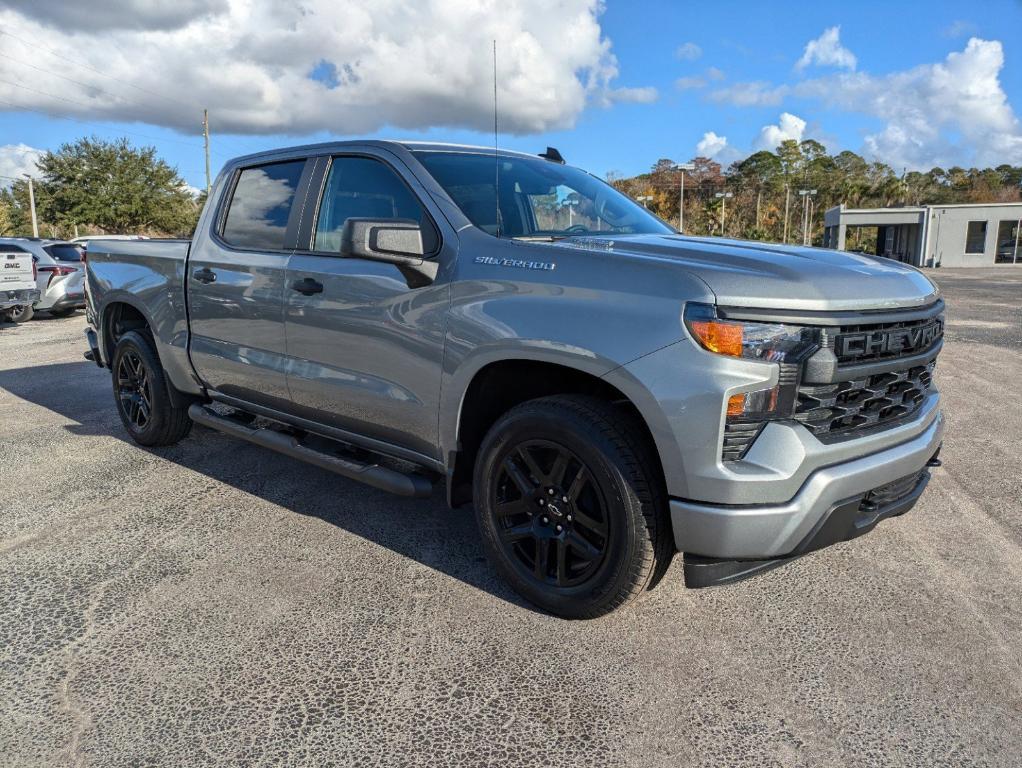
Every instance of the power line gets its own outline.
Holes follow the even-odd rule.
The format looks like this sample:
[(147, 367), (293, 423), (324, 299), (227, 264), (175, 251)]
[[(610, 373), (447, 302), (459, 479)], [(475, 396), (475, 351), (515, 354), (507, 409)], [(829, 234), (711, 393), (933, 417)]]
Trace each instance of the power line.
[[(169, 100), (191, 109), (199, 109), (198, 103), (189, 103), (181, 99), (165, 93), (158, 93), (117, 77), (91, 66), (84, 62), (71, 59), (44, 46), (29, 42), (18, 36), (5, 30), (0, 30), (0, 35), (8, 36), (26, 46), (33, 52), (41, 50), (78, 68), (83, 68), (114, 81), (165, 101)], [(5, 54), (0, 54), (11, 61), (66, 80), (82, 87), (94, 89), (111, 96), (124, 99), (123, 94), (115, 94), (92, 84), (83, 83), (56, 72), (14, 58)], [(246, 147), (232, 140), (224, 140), (221, 136), (221, 141), (233, 146), (235, 150), (248, 155), (254, 151), (251, 146)], [(50, 96), (64, 100), (63, 97)]]
[[(95, 105), (45, 92), (7, 80), (0, 78), (0, 83), (5, 83), (12, 86), (50, 98), (53, 98), (86, 107), (92, 109)], [(201, 148), (203, 144), (166, 137), (155, 137), (135, 132), (125, 130), (124, 133), (130, 133), (157, 141), (168, 141), (192, 147)], [(48, 115), (45, 111), (21, 107), (18, 105), (3, 101), (16, 108)], [(74, 120), (76, 118), (65, 118)]]

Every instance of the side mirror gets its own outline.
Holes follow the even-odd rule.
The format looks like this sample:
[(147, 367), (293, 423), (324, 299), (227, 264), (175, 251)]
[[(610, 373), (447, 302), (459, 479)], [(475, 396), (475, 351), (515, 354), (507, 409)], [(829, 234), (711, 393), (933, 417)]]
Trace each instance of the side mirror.
[(437, 275), (438, 263), (425, 259), (422, 232), (419, 223), (413, 220), (402, 219), (347, 218), (341, 232), (340, 255), (346, 258), (358, 258), (394, 264), (406, 278), (410, 287), (415, 288), (431, 283)]

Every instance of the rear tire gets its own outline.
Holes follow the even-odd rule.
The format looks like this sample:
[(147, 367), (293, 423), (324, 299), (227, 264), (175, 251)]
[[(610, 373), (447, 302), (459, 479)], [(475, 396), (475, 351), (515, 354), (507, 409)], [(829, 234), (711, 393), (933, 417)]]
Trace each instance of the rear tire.
[(30, 305), (24, 305), (22, 306), (13, 308), (8, 311), (6, 316), (11, 322), (18, 323), (24, 323), (30, 321), (34, 315), (34, 308)]
[(541, 398), (521, 404), (497, 420), (484, 439), (475, 465), (474, 503), (485, 549), (496, 570), (527, 600), (550, 612), (566, 618), (596, 618), (642, 595), (664, 573), (674, 553), (666, 502), (666, 491), (654, 452), (643, 437), (643, 425), (620, 408), (597, 398), (571, 395)]
[(124, 334), (117, 342), (111, 363), (114, 396), (119, 415), (125, 428), (136, 442), (147, 447), (164, 446), (177, 443), (189, 433), (193, 423), (187, 414), (187, 408), (176, 408), (172, 405), (164, 372), (152, 342), (147, 336), (135, 330)]

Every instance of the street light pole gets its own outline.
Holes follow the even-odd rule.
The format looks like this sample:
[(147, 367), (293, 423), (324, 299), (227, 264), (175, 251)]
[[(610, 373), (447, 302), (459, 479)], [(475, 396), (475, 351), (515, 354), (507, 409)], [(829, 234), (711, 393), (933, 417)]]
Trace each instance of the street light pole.
[(38, 224), (34, 195), (33, 178), (28, 174), (23, 174), (24, 177), (28, 179), (28, 186), (32, 227), (33, 237), (39, 238)]
[(800, 189), (798, 194), (803, 198), (803, 246), (809, 245), (809, 221), (810, 219), (809, 206), (811, 202), (810, 198), (818, 193), (816, 189)]
[(723, 237), (725, 234), (726, 199), (733, 197), (733, 193), (729, 192), (720, 192), (715, 194), (715, 197), (721, 200), (722, 209), (721, 210), (721, 236)]
[(675, 169), (680, 171), (679, 206), (679, 232), (684, 234), (684, 224), (683, 220), (684, 214), (684, 196), (685, 170), (694, 170), (695, 166), (694, 163), (682, 163), (676, 165)]

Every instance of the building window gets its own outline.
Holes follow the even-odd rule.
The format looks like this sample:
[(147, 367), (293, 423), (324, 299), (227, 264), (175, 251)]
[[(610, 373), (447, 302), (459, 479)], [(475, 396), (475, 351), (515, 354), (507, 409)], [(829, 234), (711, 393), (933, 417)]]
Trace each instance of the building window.
[(965, 250), (966, 254), (984, 254), (987, 225), (987, 221), (969, 221), (967, 231), (966, 246)]
[(1019, 220), (1003, 220), (999, 222), (996, 246), (996, 254), (995, 261), (999, 263), (1022, 263), (1022, 242), (1019, 237)]

